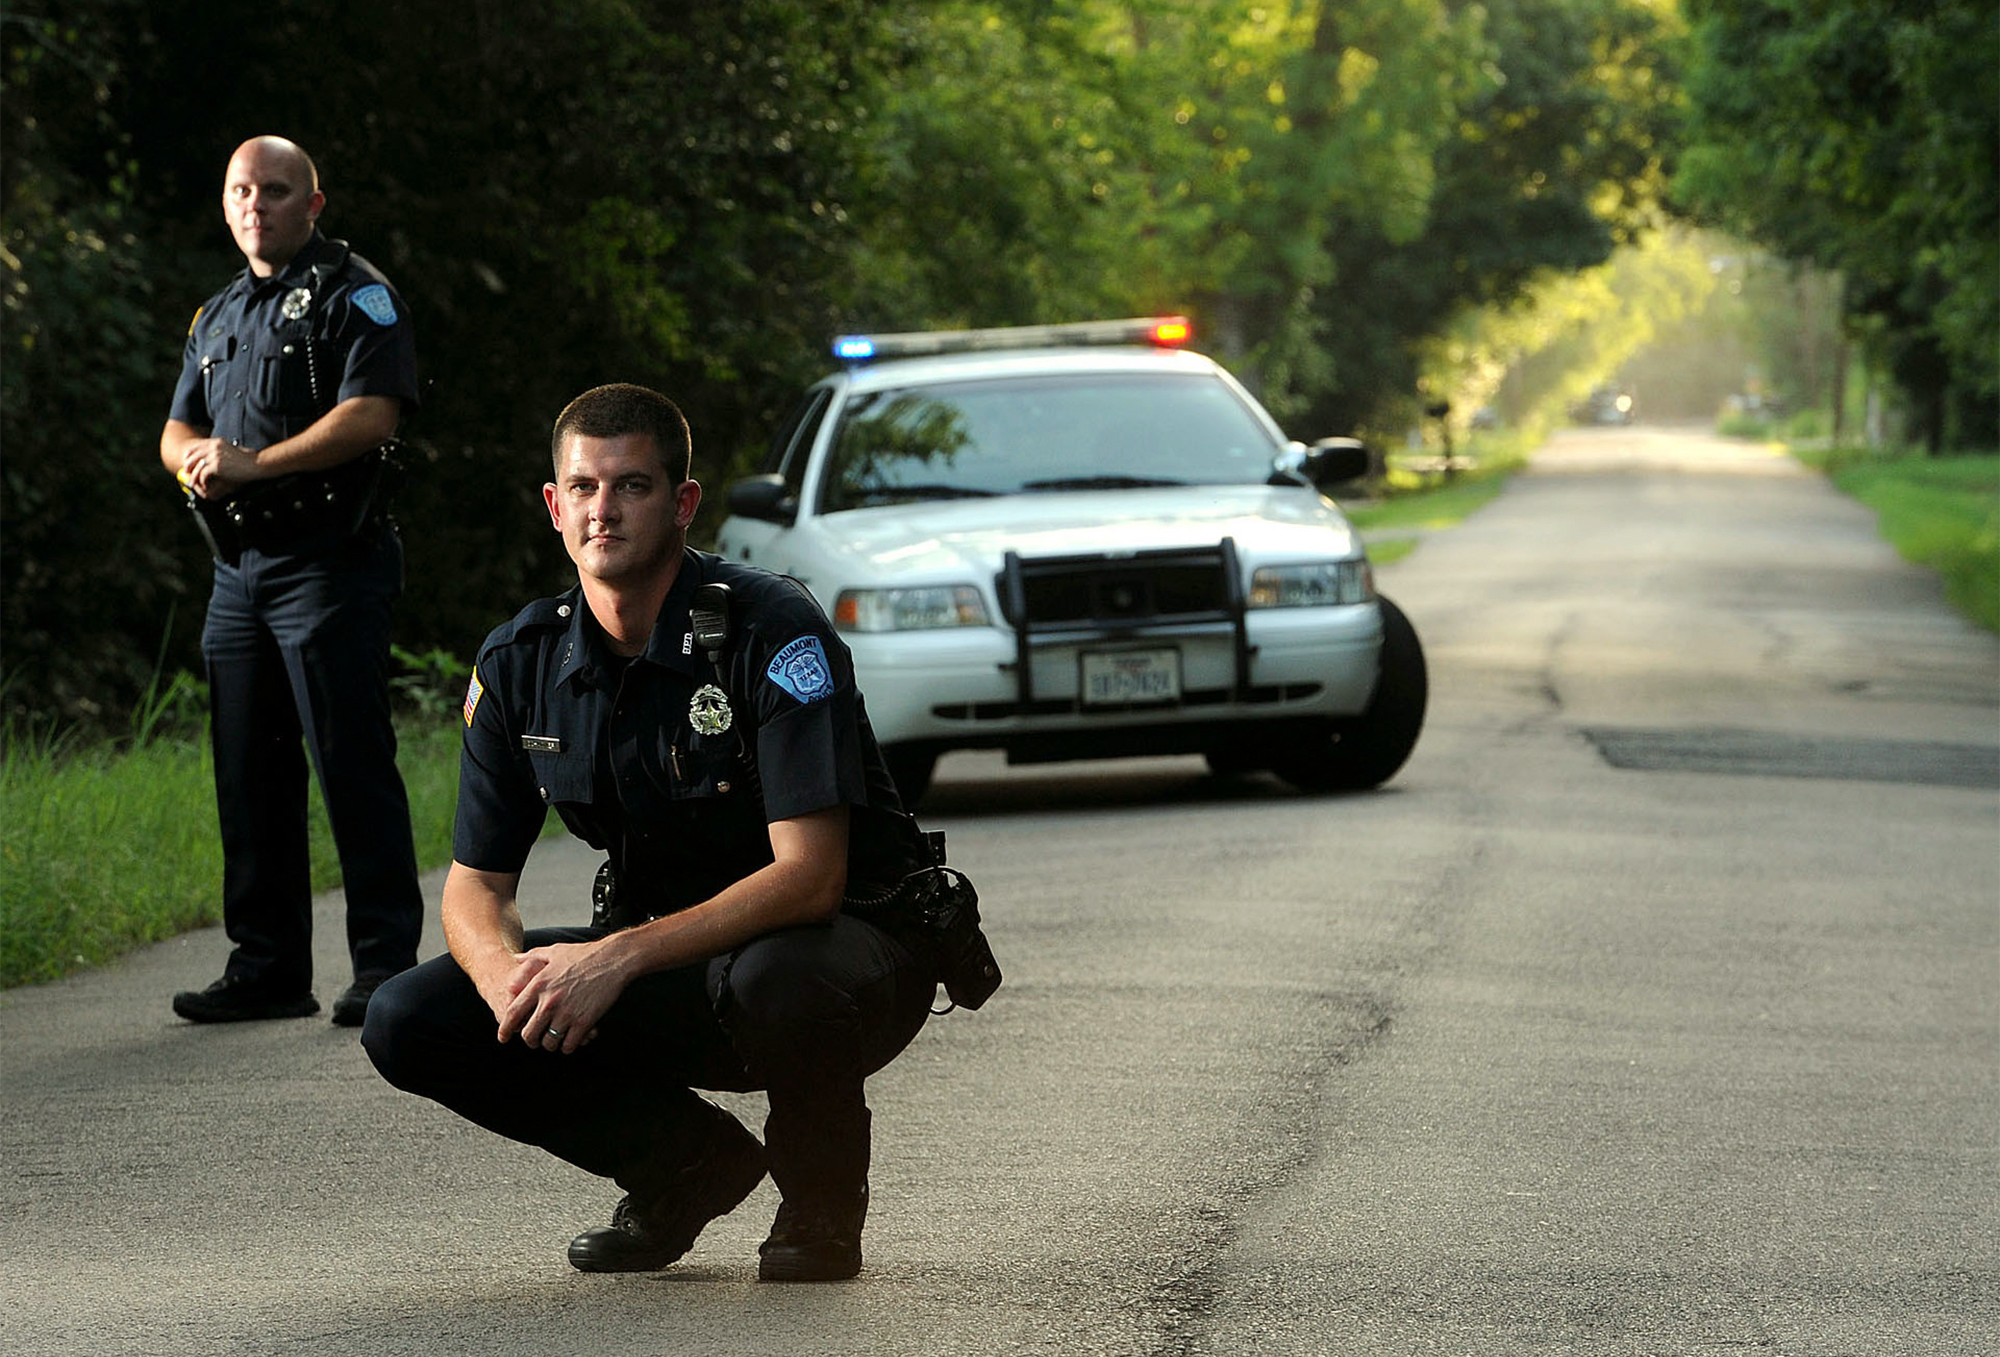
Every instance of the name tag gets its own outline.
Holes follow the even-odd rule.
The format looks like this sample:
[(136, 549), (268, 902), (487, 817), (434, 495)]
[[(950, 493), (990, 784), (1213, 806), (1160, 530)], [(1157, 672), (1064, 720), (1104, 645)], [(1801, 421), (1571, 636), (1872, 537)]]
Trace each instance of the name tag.
[(521, 737), (522, 749), (534, 752), (558, 753), (562, 751), (562, 741), (558, 737), (539, 735), (525, 735)]

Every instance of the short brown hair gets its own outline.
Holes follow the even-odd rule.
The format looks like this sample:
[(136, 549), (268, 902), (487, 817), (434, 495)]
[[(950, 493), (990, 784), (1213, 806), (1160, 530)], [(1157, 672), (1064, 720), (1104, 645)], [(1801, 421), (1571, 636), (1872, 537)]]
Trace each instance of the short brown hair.
[(691, 460), (691, 437), (687, 421), (675, 403), (657, 391), (627, 382), (597, 386), (574, 399), (561, 413), (554, 425), (551, 444), (552, 465), (560, 473), (563, 442), (571, 434), (601, 439), (641, 433), (652, 438), (663, 469), (678, 483), (688, 478)]

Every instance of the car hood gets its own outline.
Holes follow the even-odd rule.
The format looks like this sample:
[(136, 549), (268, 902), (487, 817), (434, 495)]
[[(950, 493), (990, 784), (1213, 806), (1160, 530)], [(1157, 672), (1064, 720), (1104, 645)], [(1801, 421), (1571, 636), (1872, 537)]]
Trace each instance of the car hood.
[(799, 526), (818, 540), (819, 556), (836, 570), (847, 559), (855, 577), (878, 581), (900, 578), (915, 582), (991, 578), (1009, 549), (1026, 557), (1129, 552), (1213, 544), (1226, 536), (1234, 539), (1242, 561), (1337, 559), (1359, 554), (1360, 542), (1339, 510), (1314, 491), (1294, 487), (1204, 486), (1128, 491), (1061, 492), (846, 511)]

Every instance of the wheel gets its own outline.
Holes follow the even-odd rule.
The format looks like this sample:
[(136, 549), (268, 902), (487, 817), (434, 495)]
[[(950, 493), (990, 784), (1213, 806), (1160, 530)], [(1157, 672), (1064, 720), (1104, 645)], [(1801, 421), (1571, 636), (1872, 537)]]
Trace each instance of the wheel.
[(934, 750), (914, 745), (891, 745), (884, 748), (884, 756), (905, 810), (914, 810), (930, 787), (938, 756)]
[(1377, 682), (1365, 710), (1355, 717), (1329, 722), (1324, 732), (1288, 749), (1272, 766), (1277, 775), (1304, 791), (1362, 790), (1380, 785), (1394, 775), (1406, 761), (1419, 737), (1427, 704), (1427, 670), (1420, 640), (1405, 614), (1385, 596), (1380, 598), (1383, 638)]

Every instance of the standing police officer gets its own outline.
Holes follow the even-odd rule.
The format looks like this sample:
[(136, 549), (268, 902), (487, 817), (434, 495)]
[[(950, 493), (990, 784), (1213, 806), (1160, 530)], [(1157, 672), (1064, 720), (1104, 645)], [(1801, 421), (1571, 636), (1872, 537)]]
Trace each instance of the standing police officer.
[(342, 866), (354, 980), (333, 1005), (333, 1022), (358, 1027), (377, 984), (414, 964), (423, 913), (404, 786), (397, 770), (387, 691), (391, 611), (402, 585), (402, 547), (379, 502), (382, 445), (417, 398), (413, 335), (406, 307), (379, 271), (316, 228), (325, 201), (310, 157), (291, 141), (265, 135), (243, 143), (228, 162), (223, 212), (248, 267), (198, 311), (188, 333), (182, 372), (160, 443), (161, 463), (185, 485), (218, 558), (202, 642), (210, 688), (215, 775), (224, 851), (224, 923), (234, 949), (218, 982), (174, 996), (174, 1011), (193, 1022), (311, 1016), (320, 1007), (313, 995), (305, 744), (311, 751)]
[[(610, 1225), (577, 1236), (568, 1258), (581, 1271), (656, 1270), (678, 1259), (708, 1222), (739, 1205), (769, 1170), (783, 1196), (758, 1273), (772, 1281), (843, 1280), (859, 1271), (871, 1137), (863, 1080), (894, 1058), (924, 1024), (939, 973), (922, 934), (857, 916), (931, 862), (924, 837), (902, 809), (863, 709), (847, 650), (812, 597), (794, 581), (685, 547), (699, 498), (685, 419), (668, 398), (639, 386), (594, 388), (570, 404), (555, 426), (547, 508), (580, 575), (577, 590), (532, 604), (484, 642), (468, 694), (454, 858), (443, 893), (443, 924), (451, 952), (396, 978), (377, 993), (362, 1039), (383, 1076), (496, 1132), (543, 1148), (626, 1189)], [(521, 871), (551, 805), (576, 835), (610, 854), (598, 891), (605, 927), (525, 930), (515, 899)], [(691, 1088), (768, 1091), (766, 1145)]]

